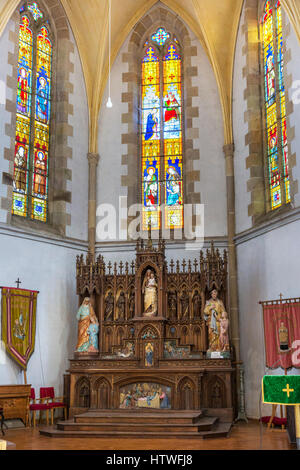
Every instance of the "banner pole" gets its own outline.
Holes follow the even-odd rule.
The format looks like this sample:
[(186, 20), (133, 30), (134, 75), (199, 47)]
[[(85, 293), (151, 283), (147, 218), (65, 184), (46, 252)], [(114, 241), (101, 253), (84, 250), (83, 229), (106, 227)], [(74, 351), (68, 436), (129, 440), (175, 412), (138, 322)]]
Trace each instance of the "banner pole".
[(27, 384), (27, 378), (26, 369), (23, 370), (24, 374), (24, 382), (26, 386)]
[(298, 404), (299, 405), (295, 405), (295, 421), (296, 435), (297, 449), (300, 450), (300, 405)]

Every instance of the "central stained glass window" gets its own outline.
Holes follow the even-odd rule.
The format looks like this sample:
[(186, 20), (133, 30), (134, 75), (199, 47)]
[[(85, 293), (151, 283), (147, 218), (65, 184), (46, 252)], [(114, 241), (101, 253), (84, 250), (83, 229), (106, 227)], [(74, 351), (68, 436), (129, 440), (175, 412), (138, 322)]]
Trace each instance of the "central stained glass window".
[[(142, 63), (142, 121), (141, 125), (142, 143), (142, 188), (143, 210), (143, 230), (147, 230), (150, 224), (153, 229), (165, 228), (170, 229), (181, 229), (183, 225), (183, 186), (182, 163), (183, 158), (182, 127), (182, 60), (179, 50), (179, 43), (171, 42), (171, 35), (160, 27), (146, 46)], [(156, 43), (162, 46), (157, 47)]]

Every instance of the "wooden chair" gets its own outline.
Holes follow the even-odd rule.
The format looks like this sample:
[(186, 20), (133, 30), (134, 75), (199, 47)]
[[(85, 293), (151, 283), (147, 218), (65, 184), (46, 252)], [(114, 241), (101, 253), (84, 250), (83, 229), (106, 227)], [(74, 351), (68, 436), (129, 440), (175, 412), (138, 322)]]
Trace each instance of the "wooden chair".
[[(36, 425), (36, 413), (38, 410), (40, 414), (39, 421), (41, 423), (42, 412), (46, 410), (46, 422), (48, 426), (49, 424), (49, 410), (51, 410), (51, 408), (47, 401), (39, 399), (36, 399), (35, 394), (35, 389), (31, 387), (31, 392), (30, 399), (32, 402), (29, 406), (29, 410), (32, 411), (33, 417), (33, 427), (37, 426)], [(41, 403), (36, 403), (38, 401)]]
[(46, 399), (49, 406), (50, 406), (51, 412), (51, 423), (53, 426), (54, 422), (54, 415), (55, 409), (63, 409), (64, 411), (64, 418), (66, 421), (67, 417), (67, 406), (64, 402), (64, 397), (55, 397), (55, 394), (54, 387), (43, 387), (45, 388), (40, 388), (40, 398), (42, 399)]
[(284, 410), (282, 405), (280, 405), (280, 418), (276, 417), (277, 405), (272, 405), (272, 415), (268, 423), (268, 427), (269, 429), (274, 427), (274, 425), (278, 425), (281, 426), (282, 431), (283, 429), (284, 431), (287, 425), (287, 419), (284, 415)]

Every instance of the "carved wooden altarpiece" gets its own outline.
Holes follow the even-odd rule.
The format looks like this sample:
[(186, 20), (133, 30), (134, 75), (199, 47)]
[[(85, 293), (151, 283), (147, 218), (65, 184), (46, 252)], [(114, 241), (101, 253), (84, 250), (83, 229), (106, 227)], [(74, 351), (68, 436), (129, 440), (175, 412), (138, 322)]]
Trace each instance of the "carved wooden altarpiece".
[[(228, 422), (232, 421), (234, 412), (234, 370), (231, 359), (207, 359), (207, 327), (204, 320), (203, 310), (212, 290), (217, 289), (226, 309), (227, 301), (227, 251), (223, 255), (212, 245), (205, 255), (201, 250), (199, 258), (193, 261), (171, 262), (167, 264), (165, 257), (165, 243), (160, 239), (155, 247), (152, 241), (137, 241), (135, 262), (106, 265), (102, 256), (95, 261), (88, 255), (86, 259), (82, 256), (77, 258), (77, 290), (80, 305), (88, 295), (99, 321), (99, 353), (75, 353), (75, 357), (70, 362), (70, 417), (90, 409), (133, 409), (142, 411), (148, 408), (178, 410), (208, 410), (209, 414)], [(150, 270), (157, 285), (157, 311), (154, 316), (147, 316), (144, 312), (143, 280)]]

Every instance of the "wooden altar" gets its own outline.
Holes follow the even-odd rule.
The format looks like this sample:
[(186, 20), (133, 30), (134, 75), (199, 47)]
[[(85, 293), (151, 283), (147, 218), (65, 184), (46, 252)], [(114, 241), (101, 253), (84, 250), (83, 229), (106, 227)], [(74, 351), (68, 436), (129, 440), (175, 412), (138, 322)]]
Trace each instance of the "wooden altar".
[[(165, 243), (160, 239), (154, 247), (151, 239), (145, 242), (137, 241), (135, 262), (106, 265), (102, 255), (94, 262), (90, 256), (77, 258), (77, 290), (80, 306), (85, 298), (89, 297), (99, 321), (99, 353), (76, 353), (70, 364), (70, 389), (65, 393), (69, 395), (70, 405), (69, 416), (82, 423), (84, 418), (74, 416), (82, 413), (95, 422), (108, 422), (108, 417), (115, 413), (128, 423), (128, 412), (138, 421), (139, 412), (144, 417), (147, 412), (155, 411), (162, 420), (168, 411), (178, 423), (178, 416), (185, 412), (199, 411), (197, 416), (203, 415), (229, 423), (233, 422), (235, 397), (234, 370), (231, 359), (207, 359), (207, 331), (203, 311), (212, 289), (217, 289), (221, 300), (227, 306), (227, 251), (223, 255), (212, 245), (205, 255), (201, 250), (198, 260), (167, 263), (165, 257)], [(143, 279), (149, 270), (153, 273), (157, 283), (157, 311), (155, 316), (147, 317), (144, 313)], [(190, 415), (190, 426), (196, 418)]]
[[(121, 263), (106, 266), (101, 255), (94, 264), (89, 255), (85, 261), (82, 255), (77, 260), (77, 290), (80, 305), (85, 297), (90, 297), (100, 325), (99, 354), (79, 353), (71, 360), (70, 373), (70, 415), (91, 408), (112, 409), (120, 408), (120, 393), (127, 393), (126, 386), (143, 382), (160, 384), (168, 389), (170, 405), (172, 409), (211, 409), (231, 420), (233, 411), (232, 382), (232, 360), (216, 359), (206, 359), (205, 355), (207, 348), (207, 329), (203, 316), (203, 309), (212, 289), (216, 288), (225, 307), (227, 303), (227, 253), (222, 254), (212, 246), (207, 252), (205, 257), (202, 251), (198, 260), (167, 263), (165, 257), (165, 243), (160, 239), (156, 247), (150, 239), (146, 244), (139, 240), (136, 249), (136, 261), (130, 265)], [(155, 317), (142, 317), (143, 307), (142, 283), (148, 269), (155, 273), (158, 286), (158, 311)], [(147, 347), (153, 350), (153, 365), (147, 364), (145, 358)]]

